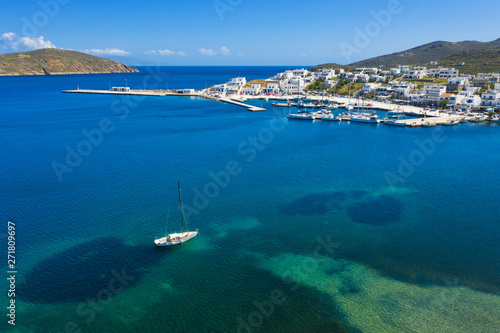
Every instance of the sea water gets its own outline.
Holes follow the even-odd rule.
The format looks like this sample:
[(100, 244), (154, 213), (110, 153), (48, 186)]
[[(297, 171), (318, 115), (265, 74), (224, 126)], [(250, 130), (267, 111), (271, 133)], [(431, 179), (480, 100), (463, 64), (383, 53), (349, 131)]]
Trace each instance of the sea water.
[[(2, 331), (13, 329), (19, 332), (358, 332), (498, 332), (500, 325), (500, 237), (500, 210), (498, 206), (500, 125), (468, 124), (447, 128), (398, 128), (381, 125), (286, 120), (287, 108), (276, 108), (264, 100), (265, 112), (249, 112), (243, 107), (192, 97), (144, 97), (60, 93), (66, 89), (102, 89), (126, 85), (136, 89), (204, 88), (243, 75), (249, 80), (269, 77), (288, 68), (276, 67), (143, 67), (140, 73), (54, 76), (0, 77), (1, 194), (0, 198), (2, 253), (7, 252), (7, 221), (16, 225), (16, 324), (14, 329), (3, 314)], [(199, 229), (198, 237), (174, 248), (155, 248), (153, 237), (180, 230), (177, 181), (181, 182), (185, 215), (190, 229)], [(10, 288), (4, 280), (2, 293)], [(260, 101), (247, 102), (260, 107)]]

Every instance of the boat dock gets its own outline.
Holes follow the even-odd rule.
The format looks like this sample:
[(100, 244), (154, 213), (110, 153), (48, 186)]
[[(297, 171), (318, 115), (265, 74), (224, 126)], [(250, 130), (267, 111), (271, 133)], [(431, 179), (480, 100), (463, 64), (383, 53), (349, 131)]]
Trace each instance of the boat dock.
[(229, 98), (219, 98), (220, 101), (232, 104), (244, 107), (246, 107), (248, 111), (256, 112), (259, 111), (266, 111), (266, 109), (264, 108), (254, 106), (240, 102), (234, 100)]
[(172, 96), (195, 97), (199, 97), (215, 101), (223, 102), (239, 106), (244, 107), (249, 111), (255, 112), (258, 111), (266, 111), (265, 108), (255, 106), (248, 104), (243, 103), (230, 98), (225, 97), (221, 98), (217, 98), (198, 92), (178, 92), (166, 90), (133, 90), (129, 89), (123, 90), (103, 90), (81, 89), (77, 89), (75, 90), (63, 90), (62, 93), (70, 93), (93, 94), (120, 95), (128, 95), (151, 96), (163, 97), (164, 96)]

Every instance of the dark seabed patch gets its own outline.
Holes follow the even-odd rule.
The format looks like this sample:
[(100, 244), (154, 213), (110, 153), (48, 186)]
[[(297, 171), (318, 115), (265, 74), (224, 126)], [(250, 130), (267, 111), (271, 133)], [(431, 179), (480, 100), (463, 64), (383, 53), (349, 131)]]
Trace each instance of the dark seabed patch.
[(331, 201), (332, 197), (330, 193), (319, 193), (315, 194), (311, 194), (295, 200), (293, 202), (286, 204), (279, 205), (279, 209), (282, 214), (291, 215), (309, 215), (324, 214), (330, 211), (328, 204)]
[(81, 244), (43, 260), (27, 273), (23, 284), (19, 286), (19, 298), (29, 302), (37, 303), (85, 302), (89, 299), (100, 299), (105, 300), (124, 289), (137, 283), (145, 272), (144, 268), (155, 265), (162, 256), (153, 246), (141, 246), (131, 247), (124, 244), (119, 238), (102, 238), (91, 242)]
[(332, 209), (343, 210), (349, 201), (357, 201), (365, 197), (368, 192), (361, 190), (355, 190), (351, 191), (347, 191), (329, 192), (310, 194), (297, 199), (290, 203), (280, 205), (279, 209), (282, 214), (289, 215), (310, 215), (325, 214), (331, 211)]
[(364, 197), (367, 193), (367, 191), (361, 190), (352, 190), (354, 191), (350, 191), (350, 193), (352, 197), (354, 200), (358, 200)]
[(402, 203), (397, 199), (386, 195), (382, 195), (373, 200), (356, 203), (348, 208), (348, 212), (353, 221), (360, 223), (374, 225), (382, 225), (397, 222), (400, 218), (403, 208)]

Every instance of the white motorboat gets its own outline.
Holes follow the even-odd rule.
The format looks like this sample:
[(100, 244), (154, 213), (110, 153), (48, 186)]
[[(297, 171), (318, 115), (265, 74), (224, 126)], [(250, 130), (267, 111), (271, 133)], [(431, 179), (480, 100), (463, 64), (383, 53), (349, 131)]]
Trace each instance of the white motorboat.
[(288, 113), (287, 118), (291, 119), (306, 120), (313, 120), (315, 119), (313, 115), (308, 113), (300, 113), (296, 114), (289, 114)]
[(370, 115), (370, 116), (362, 114), (355, 114), (351, 116), (350, 121), (352, 122), (356, 122), (374, 124), (379, 124), (380, 121), (375, 113), (374, 113)]

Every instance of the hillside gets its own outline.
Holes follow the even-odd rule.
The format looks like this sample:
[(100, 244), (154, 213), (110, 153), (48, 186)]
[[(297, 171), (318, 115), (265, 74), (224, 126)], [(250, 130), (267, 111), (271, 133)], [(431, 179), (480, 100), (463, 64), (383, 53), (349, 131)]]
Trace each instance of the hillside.
[(32, 51), (16, 53), (0, 54), (0, 75), (41, 75), (66, 74), (112, 73), (135, 72), (139, 72), (135, 68), (125, 65), (113, 60), (98, 57), (75, 51), (63, 50), (50, 48)]
[(347, 65), (342, 65), (335, 63), (326, 63), (328, 64), (323, 64), (315, 66), (310, 69), (312, 71), (316, 71), (321, 68), (342, 68), (347, 71), (349, 71), (355, 69)]
[(483, 50), (487, 49), (500, 48), (500, 39), (490, 42), (467, 41), (459, 42), (453, 42), (437, 41), (420, 46), (404, 51), (368, 59), (350, 64), (350, 66), (359, 67), (377, 67), (379, 66), (390, 67), (398, 65), (405, 65), (426, 64), (430, 61), (436, 61), (440, 64), (442, 63), (438, 60), (457, 54), (477, 50)]
[[(475, 50), (457, 53), (439, 60), (439, 65), (447, 67), (454, 67), (460, 70), (461, 73), (476, 74), (479, 72), (494, 73), (492, 72), (500, 73), (500, 48), (492, 48), (494, 49), (479, 50)], [(454, 66), (455, 64), (463, 61), (466, 64), (462, 66)]]

